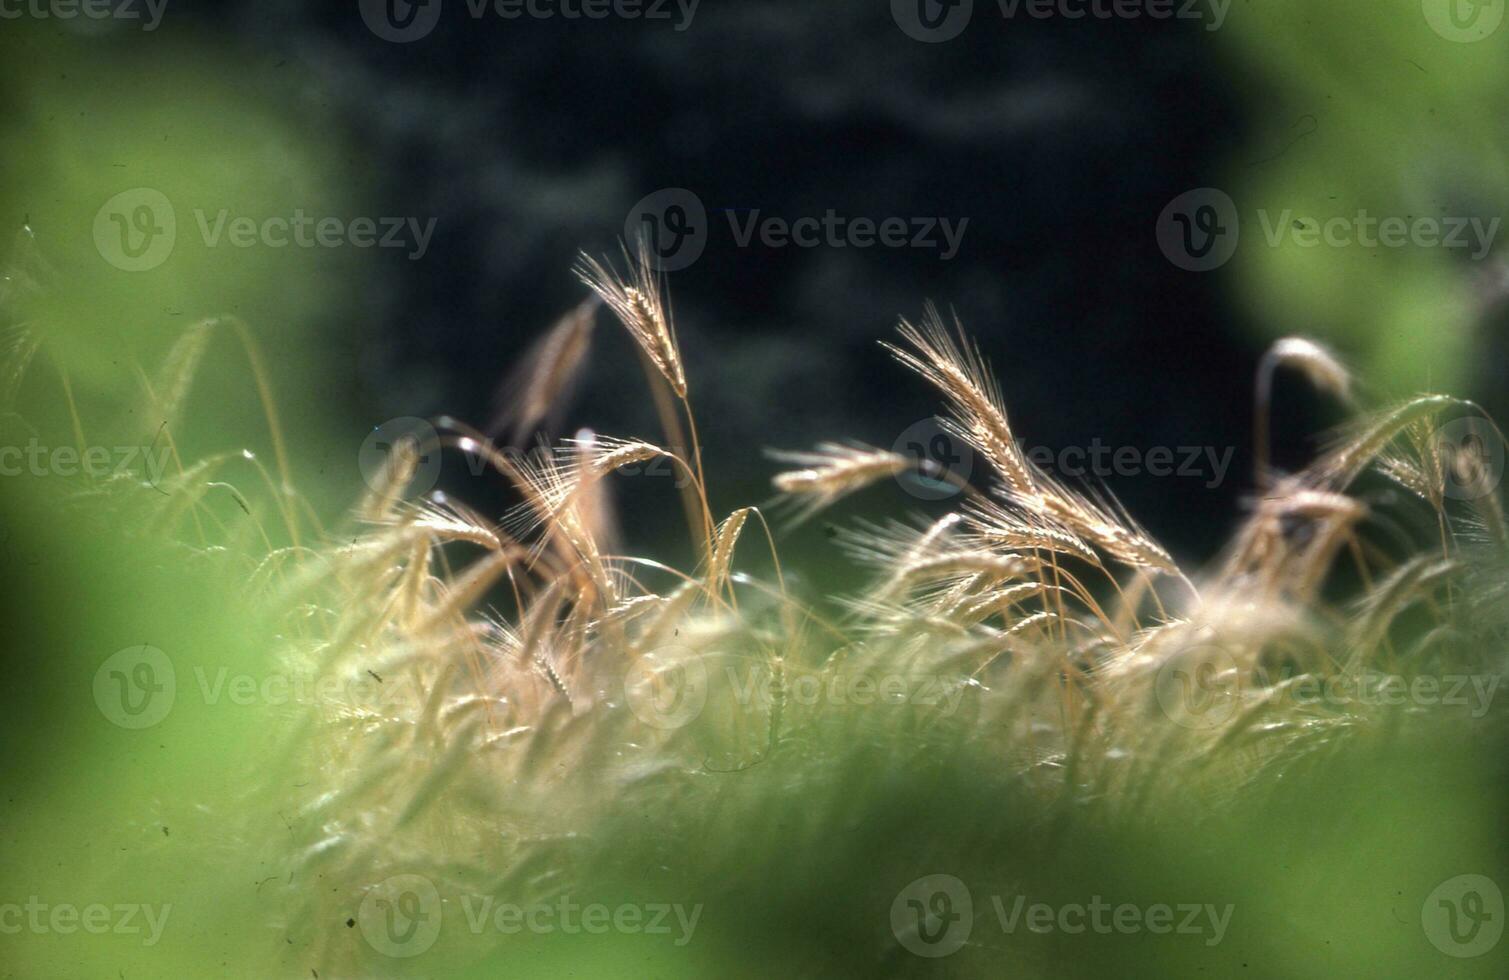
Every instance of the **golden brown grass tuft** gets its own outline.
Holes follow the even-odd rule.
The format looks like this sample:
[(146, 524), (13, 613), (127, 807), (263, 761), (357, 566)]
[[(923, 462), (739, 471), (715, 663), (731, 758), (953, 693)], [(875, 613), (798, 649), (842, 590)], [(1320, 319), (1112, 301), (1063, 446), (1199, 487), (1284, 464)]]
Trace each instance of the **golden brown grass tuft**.
[[(453, 421), (441, 443), (484, 461), (524, 502), (499, 522), (445, 497), (405, 500), (420, 454), (442, 449), (401, 441), (345, 524), (302, 544), (298, 527), (319, 526), (289, 506), (281, 484), (263, 475), (284, 529), (268, 531), (251, 578), (281, 618), (286, 667), (345, 680), (380, 676), (380, 688), (304, 705), (290, 751), (308, 796), (286, 826), (302, 849), (290, 868), (291, 921), (341, 922), (369, 884), (395, 873), (425, 873), (445, 892), (482, 888), (520, 903), (563, 893), (615, 859), (613, 834), (599, 832), (614, 813), (658, 814), (657, 831), (680, 843), (724, 840), (730, 812), (745, 831), (779, 822), (784, 854), (821, 854), (839, 828), (863, 823), (867, 797), (901, 759), (974, 750), (1044, 813), (1130, 823), (1183, 809), (1192, 784), (1209, 801), (1325, 741), (1346, 738), (1384, 709), (1355, 703), (1316, 710), (1293, 701), (1294, 685), (1367, 671), (1502, 670), (1499, 637), (1469, 598), (1483, 593), (1484, 548), (1501, 563), (1506, 540), (1497, 497), (1460, 503), (1442, 489), (1459, 461), (1431, 437), (1441, 417), (1475, 408), (1450, 396), (1426, 395), (1368, 414), (1302, 473), (1268, 478), (1220, 561), (1191, 580), (1169, 552), (1112, 500), (1065, 487), (1022, 455), (999, 388), (974, 344), (930, 309), (921, 327), (903, 322), (895, 356), (939, 390), (952, 427), (990, 462), (983, 487), (953, 478), (963, 493), (958, 511), (918, 524), (863, 524), (840, 532), (837, 543), (875, 575), (833, 610), (819, 586), (789, 588), (761, 509), (743, 505), (715, 522), (707, 496), (682, 360), (659, 284), (642, 250), (623, 276), (588, 258), (577, 271), (625, 325), (684, 415), (663, 411), (663, 443), (582, 435), (519, 457)], [(670, 459), (684, 479), (697, 556), (689, 571), (615, 549), (606, 483), (617, 468), (658, 457)], [(805, 516), (916, 467), (905, 456), (856, 443), (823, 442), (812, 452), (777, 455), (798, 467), (774, 478)], [(176, 468), (152, 496), (154, 528), (208, 539), (219, 527), (253, 553), (253, 506), (238, 524), (218, 518), (205, 500), (237, 458), (228, 454)], [(580, 366), (591, 307), (581, 307), (539, 352), (513, 422), (532, 429)], [(1435, 526), (1425, 535), (1403, 518), (1378, 535), (1377, 511), (1351, 490), (1370, 467), (1397, 481)], [(894, 703), (794, 698), (798, 685), (857, 679), (927, 685), (938, 697)], [(1293, 365), (1329, 392), (1350, 395), (1350, 379), (1333, 354), (1291, 338), (1273, 351), (1262, 370)], [(205, 331), (188, 333), (148, 392), (164, 409), (181, 407)], [(360, 973), (344, 929), (313, 938), (322, 974)], [(803, 797), (803, 811), (772, 822), (748, 786)], [(1178, 696), (1189, 677), (1200, 677), (1220, 715)], [(762, 527), (772, 560), (749, 560), (741, 542)], [(21, 374), (35, 349), (14, 347), (0, 377)], [(1465, 521), (1490, 532), (1473, 542)]]

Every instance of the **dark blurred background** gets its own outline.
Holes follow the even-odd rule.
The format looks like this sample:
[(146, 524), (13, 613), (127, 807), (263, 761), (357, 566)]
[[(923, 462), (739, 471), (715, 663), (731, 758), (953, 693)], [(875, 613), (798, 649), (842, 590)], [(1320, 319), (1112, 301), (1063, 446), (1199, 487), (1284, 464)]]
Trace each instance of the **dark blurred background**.
[[(768, 499), (772, 464), (762, 452), (848, 436), (888, 448), (938, 406), (876, 343), (930, 301), (957, 314), (993, 365), (1020, 436), (1031, 447), (1199, 447), (1229, 467), (1184, 477), (1108, 476), (1105, 486), (1179, 555), (1208, 558), (1250, 486), (1253, 370), (1268, 342), (1294, 331), (1328, 339), (1387, 395), (1438, 385), (1496, 400), (1502, 381), (1498, 320), (1507, 275), (1496, 251), (1472, 261), (1436, 250), (1265, 248), (1255, 211), (1501, 214), (1507, 184), (1498, 114), (1479, 112), (1506, 66), (1503, 39), (1450, 44), (1412, 1), (1314, 10), (1303, 3), (1179, 5), (1192, 19), (1003, 16), (995, 3), (979, 3), (956, 38), (924, 44), (902, 0), (664, 4), (659, 18), (549, 16), (508, 18), (465, 2), (304, 4), (291, 1), (168, 5), (152, 32), (125, 20), (22, 23), (12, 35), (9, 102), (18, 120), (7, 167), (51, 159), (87, 191), (28, 173), (3, 202), (13, 226), (27, 219), (68, 280), (66, 248), (110, 192), (141, 184), (237, 213), (405, 216), (435, 227), (421, 258), (396, 248), (279, 255), (259, 269), (230, 248), (207, 250), (202, 276), (181, 265), (81, 285), (114, 315), (157, 282), (163, 302), (142, 304), (136, 337), (161, 349), (188, 318), (233, 312), (250, 320), (285, 361), (284, 397), (309, 399), (308, 454), (338, 501), (362, 436), (391, 417), (450, 415), (484, 427), (508, 392), (501, 385), (525, 348), (585, 294), (570, 271), (578, 253), (616, 254), (638, 201), (671, 188), (708, 214), (696, 261), (667, 275), (718, 511)], [(548, 437), (582, 428), (659, 439), (659, 428), (627, 337), (604, 313), (584, 382)], [(957, 248), (740, 244), (728, 219), (822, 217), (830, 210), (845, 218), (967, 221)], [(1214, 186), (1237, 198), (1246, 233), (1233, 261), (1212, 272), (1189, 272), (1166, 257), (1154, 232), (1166, 205), (1192, 189)], [(679, 510), (656, 480), (618, 480), (632, 548), (677, 558)], [(1279, 463), (1303, 464), (1318, 429), (1340, 418), (1302, 385), (1280, 381), (1275, 428)], [(468, 478), (449, 465), (444, 485), (490, 510), (507, 504)], [(897, 494), (876, 490), (848, 509), (894, 512)], [(87, 248), (75, 277), (103, 275)], [(390, 25), (413, 15), (405, 42)]]
[[(1099, 437), (1113, 445), (1246, 443), (1247, 403), (1230, 381), (1248, 372), (1254, 353), (1208, 280), (1177, 270), (1158, 252), (1149, 221), (1181, 189), (1204, 185), (1242, 131), (1239, 102), (1211, 65), (1211, 49), (1202, 33), (1141, 24), (1008, 23), (987, 15), (946, 45), (921, 44), (901, 32), (883, 3), (836, 3), (705, 4), (687, 32), (638, 23), (544, 21), (469, 25), (442, 22), (429, 45), (372, 45), (340, 17), (309, 43), (338, 50), (350, 74), (331, 81), (351, 99), (358, 140), (388, 162), (394, 193), (449, 228), (436, 255), (377, 315), (400, 326), (371, 380), (378, 405), (405, 389), (428, 405), (478, 416), (510, 353), (581, 294), (566, 271), (576, 250), (611, 251), (636, 200), (661, 188), (688, 188), (707, 206), (711, 228), (700, 260), (669, 277), (719, 502), (729, 508), (763, 492), (772, 468), (758, 450), (850, 436), (884, 447), (936, 409), (936, 398), (878, 348), (902, 314), (916, 320), (928, 299), (955, 310), (992, 360), (1023, 438), (1055, 448)], [(739, 247), (722, 209), (753, 209), (790, 221), (832, 210), (847, 217), (968, 219), (957, 255), (945, 261), (937, 248)], [(575, 419), (613, 432), (657, 431), (622, 337), (615, 332), (593, 364)], [(1197, 547), (1230, 513), (1235, 485), (1213, 495), (1194, 480), (1113, 488), (1182, 547)], [(414, 392), (414, 364), (428, 368), (428, 387)], [(417, 89), (426, 105), (396, 116)]]
[[(348, 316), (364, 328), (347, 334), (357, 405), (372, 418), (449, 413), (480, 423), (489, 418), (498, 385), (525, 346), (584, 295), (569, 270), (578, 251), (615, 254), (634, 203), (661, 188), (686, 188), (706, 206), (711, 227), (700, 259), (668, 277), (717, 504), (728, 509), (769, 495), (765, 447), (803, 448), (822, 438), (855, 437), (884, 447), (936, 409), (936, 399), (878, 348), (900, 316), (919, 317), (927, 300), (954, 309), (993, 363), (1021, 435), (1032, 445), (1237, 446), (1232, 476), (1214, 491), (1200, 479), (1113, 479), (1110, 489), (1177, 549), (1199, 553), (1230, 520), (1248, 468), (1250, 374), (1263, 345), (1220, 291), (1221, 279), (1176, 269), (1158, 250), (1152, 225), (1167, 201), (1186, 189), (1208, 185), (1245, 139), (1245, 110), (1202, 27), (1154, 22), (1006, 21), (983, 8), (963, 35), (943, 45), (922, 44), (903, 33), (884, 2), (702, 3), (687, 31), (665, 21), (470, 18), (460, 3), (448, 4), (430, 35), (408, 44), (383, 43), (344, 5), (246, 3), (195, 16), (300, 81), (279, 111), (315, 105), (338, 121), (351, 168), (369, 175), (385, 212), (437, 218), (432, 248), (420, 262), (392, 252)], [(937, 248), (740, 247), (723, 209), (751, 209), (789, 221), (805, 216), (968, 219), (957, 254), (945, 261)], [(656, 438), (659, 428), (626, 336), (605, 315), (587, 377), (566, 424)], [(666, 491), (619, 482), (626, 506), (656, 493), (665, 505), (636, 509), (630, 543), (653, 550), (658, 529), (680, 518)]]

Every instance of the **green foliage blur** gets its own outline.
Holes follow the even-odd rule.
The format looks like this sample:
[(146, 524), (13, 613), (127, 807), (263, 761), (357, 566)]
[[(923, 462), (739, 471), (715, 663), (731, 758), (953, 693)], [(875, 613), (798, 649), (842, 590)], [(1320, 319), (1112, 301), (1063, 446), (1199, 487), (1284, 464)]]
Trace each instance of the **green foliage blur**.
[[(1426, 15), (1445, 18), (1449, 3), (1415, 0), (1319, 4), (1296, 0), (1236, 5), (1217, 40), (1258, 121), (1257, 131), (1230, 156), (1227, 183), (1242, 219), (1241, 243), (1230, 269), (1230, 286), (1254, 323), (1270, 338), (1298, 332), (1329, 341), (1353, 356), (1361, 376), (1393, 396), (1429, 389), (1459, 391), (1486, 382), (1473, 358), (1483, 347), (1490, 298), (1500, 298), (1505, 267), (1502, 224), (1490, 255), (1476, 262), (1462, 250), (1427, 247), (1302, 247), (1287, 235), (1271, 248), (1257, 211), (1265, 209), (1272, 227), (1285, 212), (1312, 225), (1366, 210), (1373, 218), (1478, 217), (1488, 222), (1509, 212), (1509, 122), (1500, 105), (1509, 79), (1509, 49), (1501, 28), (1480, 41), (1455, 40), (1435, 30)], [(1491, 4), (1481, 23), (1494, 24)]]

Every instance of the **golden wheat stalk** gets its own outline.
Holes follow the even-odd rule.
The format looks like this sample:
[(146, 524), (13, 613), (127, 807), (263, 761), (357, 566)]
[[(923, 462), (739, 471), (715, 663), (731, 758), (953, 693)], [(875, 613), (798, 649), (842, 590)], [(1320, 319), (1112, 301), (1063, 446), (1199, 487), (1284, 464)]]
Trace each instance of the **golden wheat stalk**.
[(974, 344), (965, 338), (961, 327), (956, 320), (957, 341), (950, 334), (936, 308), (929, 305), (921, 327), (903, 320), (898, 330), (910, 349), (886, 342), (881, 342), (900, 362), (934, 385), (949, 403), (967, 440), (989, 460), (1008, 488), (1015, 493), (1031, 494), (1036, 487), (1033, 469), (1022, 453), (1009, 423), (997, 385)]
[(824, 442), (811, 452), (770, 451), (769, 455), (776, 460), (804, 467), (778, 474), (773, 479), (774, 488), (791, 499), (801, 501), (797, 520), (801, 520), (845, 497), (880, 481), (912, 469), (912, 462), (906, 456), (857, 443), (844, 444)]
[(612, 310), (680, 399), (686, 400), (688, 391), (681, 355), (676, 340), (674, 327), (648, 254), (648, 246), (641, 240), (637, 254), (631, 255), (626, 244), (623, 249), (627, 272), (620, 273), (609, 265), (584, 253), (580, 257), (576, 270), (576, 276)]
[(1349, 371), (1333, 351), (1316, 341), (1302, 337), (1286, 337), (1278, 340), (1267, 351), (1259, 364), (1255, 395), (1254, 436), (1256, 484), (1260, 487), (1266, 486), (1270, 479), (1270, 422), (1273, 377), (1279, 368), (1296, 369), (1316, 388), (1337, 398), (1350, 407), (1353, 402), (1353, 380)]
[(559, 412), (575, 385), (587, 360), (601, 299), (595, 295), (585, 300), (559, 320), (527, 353), (518, 367), (509, 375), (500, 390), (501, 406), (490, 429), (494, 435), (506, 432), (508, 445), (521, 446), (552, 412)]

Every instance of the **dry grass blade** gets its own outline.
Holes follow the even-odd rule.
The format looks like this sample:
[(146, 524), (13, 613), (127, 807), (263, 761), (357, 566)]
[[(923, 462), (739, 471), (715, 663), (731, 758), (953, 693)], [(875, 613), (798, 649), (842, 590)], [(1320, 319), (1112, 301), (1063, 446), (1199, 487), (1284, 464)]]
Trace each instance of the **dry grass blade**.
[(1260, 370), (1272, 371), (1281, 366), (1299, 370), (1313, 386), (1346, 402), (1351, 402), (1353, 381), (1349, 371), (1332, 350), (1317, 342), (1303, 337), (1294, 336), (1280, 339), (1273, 344), (1265, 355)]
[(593, 295), (563, 317), (530, 349), (519, 366), (510, 374), (500, 390), (500, 401), (504, 401), (491, 429), (492, 434), (505, 433), (509, 445), (520, 446), (554, 412), (558, 412), (568, 400), (589, 353), (600, 299)]
[(1368, 512), (1366, 505), (1347, 495), (1309, 488), (1291, 476), (1258, 502), (1253, 514), (1236, 535), (1223, 575), (1226, 581), (1258, 586), (1265, 595), (1283, 591), (1294, 597), (1307, 597), (1318, 586), (1336, 553)]
[(964, 622), (971, 625), (982, 621), (994, 615), (1005, 617), (1017, 606), (1024, 602), (1049, 592), (1066, 593), (1065, 589), (1055, 586), (1048, 586), (1035, 582), (1024, 582), (992, 590), (983, 596), (961, 604), (954, 614)]
[(187, 327), (171, 348), (149, 392), (151, 406), (146, 418), (148, 435), (156, 433), (160, 425), (166, 425), (170, 431), (174, 430), (218, 321), (206, 318)]
[(948, 331), (935, 308), (930, 307), (921, 328), (903, 320), (900, 333), (912, 349), (884, 344), (898, 359), (936, 387), (943, 394), (955, 416), (952, 427), (987, 458), (1002, 479), (1008, 498), (1032, 513), (1067, 527), (1126, 565), (1178, 572), (1171, 556), (1114, 505), (1104, 504), (1072, 492), (1034, 467), (1021, 452), (1002, 403), (999, 390), (978, 351), (955, 322), (956, 339)]
[(443, 498), (419, 503), (415, 508), (412, 526), (416, 529), (430, 535), (441, 541), (464, 541), (495, 551), (503, 549), (503, 539), (499, 532), (478, 514), (460, 503)]
[(0, 412), (14, 411), (19, 390), (32, 360), (42, 344), (43, 332), (33, 321), (20, 319), (25, 313), (17, 308), (22, 297), (43, 294), (56, 276), (37, 251), (34, 232), (29, 226), (23, 226), (16, 236), (11, 253), (0, 277), (0, 391)]
[[(604, 551), (617, 552), (620, 539), (619, 525), (610, 481), (597, 478), (583, 478), (579, 482), (576, 492), (576, 511), (584, 532), (589, 537)], [(591, 429), (582, 429), (572, 441), (573, 445), (585, 447), (597, 447), (601, 441)]]
[(1102, 562), (1085, 540), (1060, 526), (1046, 521), (1030, 512), (1020, 517), (990, 500), (971, 500), (966, 503), (965, 516), (970, 530), (986, 544), (1021, 551), (1040, 551), (1073, 556), (1098, 567)]
[(417, 470), (423, 453), (416, 439), (406, 435), (397, 440), (385, 459), (381, 470), (371, 479), (369, 491), (355, 509), (359, 519), (370, 522), (385, 522), (392, 518), (405, 491)]
[(1450, 408), (1477, 409), (1472, 403), (1446, 395), (1422, 395), (1380, 412), (1365, 420), (1307, 470), (1307, 474), (1315, 483), (1322, 483), (1337, 491), (1344, 490), (1382, 453), (1397, 436), (1417, 421), (1430, 418)]
[(641, 441), (599, 437), (588, 431), (566, 442), (565, 451), (577, 464), (577, 479), (596, 479), (617, 469), (672, 454), (657, 446)]
[(679, 397), (686, 400), (687, 385), (682, 361), (671, 318), (662, 298), (660, 285), (652, 269), (646, 245), (641, 241), (637, 256), (631, 256), (626, 245), (624, 251), (628, 272), (622, 275), (606, 264), (585, 254), (581, 256), (576, 271), (577, 277), (608, 305)]
[(781, 473), (772, 478), (775, 488), (784, 495), (802, 501), (797, 520), (802, 520), (842, 498), (887, 478), (898, 475), (912, 468), (912, 462), (902, 455), (859, 444), (821, 443), (811, 452), (770, 451), (771, 458), (805, 468)]
[(1423, 554), (1413, 557), (1399, 566), (1357, 602), (1351, 632), (1353, 649), (1360, 656), (1372, 651), (1383, 639), (1393, 621), (1403, 609), (1432, 590), (1459, 570), (1457, 562)]
[(444, 596), (430, 612), (426, 621), (417, 627), (415, 632), (422, 633), (443, 625), (449, 620), (462, 616), (471, 607), (516, 563), (527, 556), (522, 550), (514, 548), (492, 552), (453, 577), (444, 584)]
[(918, 527), (892, 520), (881, 526), (861, 519), (853, 528), (839, 528), (834, 539), (836, 543), (852, 560), (890, 572), (912, 562), (947, 550), (945, 544), (956, 537), (955, 533), (962, 523), (960, 515), (950, 513), (923, 527)]
[(1113, 558), (1129, 566), (1147, 568), (1178, 574), (1179, 570), (1171, 555), (1138, 525), (1115, 502), (1101, 502), (1070, 490), (1054, 479), (1041, 476), (1041, 493), (1015, 496), (1011, 498), (1033, 513), (1066, 526)]
[(948, 402), (969, 442), (987, 457), (1009, 489), (1016, 493), (1032, 493), (1036, 487), (1033, 469), (1021, 452), (1009, 423), (997, 385), (975, 346), (964, 337), (961, 327), (956, 323), (957, 341), (947, 330), (936, 308), (929, 306), (921, 327), (902, 320), (899, 333), (911, 349), (888, 343), (882, 343), (899, 360), (937, 388)]
[(715, 536), (714, 547), (709, 560), (706, 578), (708, 589), (711, 594), (717, 594), (730, 574), (733, 555), (740, 535), (754, 508), (746, 507), (735, 511), (718, 526)]
[(1331, 394), (1348, 405), (1352, 405), (1352, 380), (1349, 372), (1332, 351), (1317, 342), (1301, 337), (1287, 337), (1276, 341), (1265, 354), (1258, 368), (1255, 398), (1255, 464), (1257, 485), (1263, 487), (1269, 484), (1270, 424), (1273, 377), (1279, 367), (1290, 367), (1300, 371), (1317, 389)]
[(0, 411), (9, 413), (15, 410), (17, 398), (31, 363), (42, 344), (41, 332), (16, 325), (5, 330), (0, 345)]
[(1407, 449), (1390, 446), (1378, 454), (1376, 461), (1377, 469), (1387, 477), (1439, 510), (1444, 506), (1445, 474), (1445, 463), (1434, 435), (1434, 431), (1428, 419), (1420, 419), (1407, 425), (1402, 432), (1408, 445)]
[(923, 557), (903, 567), (900, 574), (903, 579), (913, 583), (955, 578), (963, 576), (979, 576), (996, 581), (1017, 578), (1041, 568), (1041, 561), (1022, 556), (984, 551), (961, 551)]

